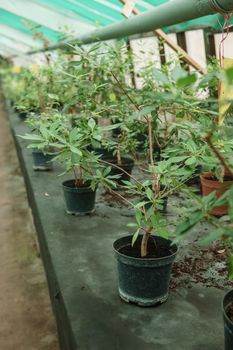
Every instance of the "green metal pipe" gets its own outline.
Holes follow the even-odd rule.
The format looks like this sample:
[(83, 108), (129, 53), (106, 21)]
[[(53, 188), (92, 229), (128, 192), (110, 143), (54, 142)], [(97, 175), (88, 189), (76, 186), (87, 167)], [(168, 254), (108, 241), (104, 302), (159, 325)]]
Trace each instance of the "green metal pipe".
[[(172, 0), (168, 2), (140, 15), (116, 23), (90, 32), (77, 38), (69, 42), (63, 41), (39, 51), (40, 52), (48, 51), (63, 47), (70, 43), (72, 44), (77, 43), (84, 44), (88, 44), (99, 41), (103, 41), (122, 37), (141, 33), (145, 33), (160, 28), (176, 24), (208, 15), (215, 14), (217, 13), (215, 12), (226, 13), (233, 11), (233, 0)], [(28, 53), (31, 54), (38, 52), (38, 51), (32, 51)]]

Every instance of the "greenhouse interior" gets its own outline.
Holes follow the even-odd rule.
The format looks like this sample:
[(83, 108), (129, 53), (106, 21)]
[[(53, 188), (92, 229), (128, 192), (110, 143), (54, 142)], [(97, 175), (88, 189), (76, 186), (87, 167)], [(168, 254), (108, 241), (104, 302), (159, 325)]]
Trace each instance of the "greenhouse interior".
[(2, 185), (0, 200), (0, 254), (1, 258), (0, 307), (1, 313), (0, 350), (233, 350), (233, 120), (233, 0), (0, 0), (0, 177)]

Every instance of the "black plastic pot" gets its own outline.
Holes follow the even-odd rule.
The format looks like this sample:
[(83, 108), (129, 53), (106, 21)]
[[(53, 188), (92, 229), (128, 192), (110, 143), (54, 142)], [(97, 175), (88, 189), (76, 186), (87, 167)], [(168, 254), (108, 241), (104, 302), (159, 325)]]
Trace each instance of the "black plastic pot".
[[(171, 255), (159, 258), (137, 258), (125, 255), (120, 252), (122, 248), (131, 245), (132, 236), (126, 236), (115, 241), (113, 246), (118, 265), (119, 295), (125, 301), (134, 303), (140, 306), (152, 306), (160, 304), (166, 301), (168, 297), (169, 284), (172, 265), (178, 250), (176, 245), (171, 245), (171, 241), (158, 236), (151, 236), (150, 240), (151, 244), (155, 244), (158, 246), (163, 246), (169, 248)], [(142, 236), (140, 236), (136, 242), (140, 247)]]
[(25, 112), (17, 110), (18, 111), (16, 111), (18, 116), (21, 120), (25, 121), (27, 117), (27, 112)]
[(52, 160), (53, 156), (49, 154), (45, 154), (41, 151), (37, 150), (33, 150), (35, 151), (32, 151), (33, 163), (33, 169), (37, 171), (47, 171), (52, 170), (53, 166), (52, 165)]
[(233, 348), (233, 323), (230, 319), (227, 314), (227, 310), (229, 306), (229, 305), (233, 303), (233, 290), (232, 290), (226, 294), (223, 301), (223, 313), (224, 323), (225, 341), (225, 350), (232, 350)]
[(95, 209), (95, 201), (96, 191), (93, 191), (90, 187), (90, 183), (84, 183), (86, 184), (80, 187), (75, 187), (75, 180), (68, 180), (62, 183), (63, 188), (66, 206), (66, 211), (68, 214), (77, 215), (83, 215), (92, 213)]
[(142, 133), (140, 133), (136, 135), (135, 138), (138, 143), (136, 151), (140, 153), (140, 152), (144, 152), (145, 150), (145, 144), (148, 138), (148, 136)]
[(95, 148), (93, 149), (95, 153), (101, 156), (102, 156), (103, 160), (104, 158), (107, 159), (112, 158), (114, 157), (113, 152), (113, 151), (105, 149), (106, 148), (100, 147), (99, 148)]
[[(121, 127), (118, 127), (112, 130), (112, 136), (113, 138), (117, 138), (121, 135), (122, 129), (121, 131)], [(118, 119), (114, 120), (112, 120), (112, 124), (114, 125), (120, 123), (120, 120)]]
[(156, 143), (153, 147), (154, 159), (157, 163), (158, 162), (161, 160), (161, 150), (157, 144)]
[(200, 180), (200, 176), (203, 172), (202, 166), (201, 165), (197, 165), (195, 173), (197, 174), (192, 178), (187, 181), (186, 180), (186, 185), (190, 186), (197, 185), (201, 187)]
[[(128, 174), (131, 174), (134, 166), (134, 161), (131, 157), (125, 156), (121, 157), (122, 163), (122, 165), (118, 165), (116, 157), (112, 158), (110, 158), (107, 156), (103, 156), (102, 159), (112, 164), (110, 175), (117, 175), (121, 176), (115, 181), (117, 181), (119, 185), (123, 185), (123, 181), (128, 181), (130, 180), (130, 176)], [(113, 166), (115, 165), (119, 166), (117, 167)], [(127, 175), (124, 171), (125, 171), (128, 173)], [(120, 167), (121, 169), (117, 168)]]

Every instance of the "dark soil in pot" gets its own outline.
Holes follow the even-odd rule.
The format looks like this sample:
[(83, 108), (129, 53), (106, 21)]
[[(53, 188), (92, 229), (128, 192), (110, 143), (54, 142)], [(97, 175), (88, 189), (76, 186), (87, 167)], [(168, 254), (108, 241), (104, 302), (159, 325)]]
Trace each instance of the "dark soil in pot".
[(148, 256), (144, 258), (140, 258), (140, 248), (142, 237), (140, 235), (133, 248), (131, 245), (132, 236), (127, 236), (114, 241), (114, 249), (118, 265), (119, 295), (124, 301), (134, 303), (140, 306), (152, 306), (160, 304), (166, 301), (168, 297), (169, 284), (172, 265), (177, 253), (177, 245), (171, 245), (171, 241), (158, 236), (151, 236), (148, 245)]
[(232, 350), (233, 348), (233, 290), (232, 290), (226, 294), (224, 299), (223, 302), (223, 313), (224, 323), (225, 343), (225, 350)]
[[(131, 157), (125, 156), (124, 155), (121, 159), (122, 163), (121, 165), (118, 164), (116, 156), (111, 158), (103, 156), (102, 159), (109, 163), (113, 164), (113, 165), (111, 168), (110, 176), (111, 175), (119, 175), (119, 178), (116, 180), (119, 185), (123, 185), (123, 181), (130, 181), (130, 176), (128, 175), (129, 174), (131, 174), (134, 166), (134, 161)], [(118, 167), (113, 166), (117, 165)], [(127, 174), (126, 174), (125, 172), (129, 173)], [(120, 167), (121, 169), (117, 168)], [(108, 164), (105, 165), (108, 166)]]
[(52, 170), (53, 167), (52, 162), (53, 155), (48, 154), (44, 154), (43, 152), (38, 150), (34, 150), (33, 152), (32, 150), (33, 164), (33, 169), (37, 171), (47, 171)]
[(85, 182), (82, 186), (76, 187), (75, 184), (75, 180), (68, 180), (62, 183), (63, 188), (66, 206), (66, 211), (68, 214), (77, 215), (83, 215), (93, 213), (95, 209), (95, 204), (96, 190), (93, 191), (90, 186), (90, 182)]

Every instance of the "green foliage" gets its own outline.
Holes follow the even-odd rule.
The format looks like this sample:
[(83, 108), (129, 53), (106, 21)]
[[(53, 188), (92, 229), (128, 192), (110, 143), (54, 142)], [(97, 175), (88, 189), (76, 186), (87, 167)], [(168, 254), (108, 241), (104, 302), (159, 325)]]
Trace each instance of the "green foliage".
[[(213, 228), (209, 235), (205, 236), (201, 243), (208, 244), (217, 239), (226, 237), (229, 243), (232, 239), (233, 205), (233, 188), (218, 200), (214, 193), (204, 197), (197, 195), (193, 189), (188, 187), (188, 181), (204, 171), (211, 171), (216, 178), (222, 181), (224, 176), (223, 165), (205, 138), (211, 134), (211, 141), (215, 148), (226, 161), (229, 167), (233, 167), (233, 128), (230, 108), (223, 126), (218, 125), (218, 106), (217, 95), (219, 78), (231, 86), (233, 81), (233, 70), (221, 71), (216, 61), (209, 64), (208, 73), (201, 78), (195, 73), (190, 73), (179, 65), (174, 66), (173, 62), (169, 62), (160, 69), (155, 68), (154, 63), (150, 61), (137, 75), (144, 80), (141, 89), (135, 89), (131, 79), (133, 67), (133, 53), (126, 50), (125, 42), (119, 42), (113, 44), (99, 43), (88, 47), (78, 46), (67, 46), (65, 56), (61, 55), (55, 63), (35, 69), (22, 69), (17, 74), (8, 70), (4, 80), (4, 88), (8, 96), (18, 109), (30, 113), (27, 122), (34, 132), (21, 136), (31, 142), (28, 147), (54, 153), (54, 159), (64, 167), (64, 172), (73, 171), (77, 186), (89, 180), (93, 189), (99, 184), (114, 190), (117, 177), (110, 175), (111, 168), (104, 165), (100, 155), (95, 154), (94, 149), (102, 146), (119, 157), (126, 152), (138, 160), (138, 149), (141, 153), (141, 160), (138, 174), (132, 176), (124, 185), (125, 194), (133, 195), (136, 200), (132, 202), (125, 197), (126, 202), (134, 209), (135, 219), (129, 226), (134, 228), (133, 245), (140, 233), (155, 233), (164, 237), (176, 237), (176, 241), (183, 239), (202, 222), (210, 222)], [(181, 207), (182, 219), (171, 222), (162, 212), (166, 198), (177, 192), (182, 196)], [(222, 221), (212, 216), (211, 212), (214, 207), (224, 203), (228, 204), (228, 219)], [(231, 257), (229, 266), (233, 265)], [(112, 130), (115, 136), (111, 135)]]
[(27, 148), (50, 149), (54, 150), (54, 156), (53, 160), (65, 165), (65, 173), (68, 172), (73, 171), (77, 186), (81, 185), (87, 181), (91, 181), (91, 187), (94, 188), (100, 183), (106, 187), (115, 187), (115, 183), (114, 180), (118, 177), (109, 175), (110, 169), (103, 166), (100, 160), (100, 156), (96, 155), (93, 150), (93, 145), (98, 144), (101, 140), (101, 135), (102, 129), (98, 126), (93, 118), (89, 118), (85, 115), (80, 115), (79, 118), (72, 119), (72, 116), (67, 116), (57, 113), (49, 118), (45, 114), (44, 118), (40, 118), (37, 122), (37, 134), (27, 134), (20, 137), (32, 141)]

